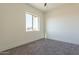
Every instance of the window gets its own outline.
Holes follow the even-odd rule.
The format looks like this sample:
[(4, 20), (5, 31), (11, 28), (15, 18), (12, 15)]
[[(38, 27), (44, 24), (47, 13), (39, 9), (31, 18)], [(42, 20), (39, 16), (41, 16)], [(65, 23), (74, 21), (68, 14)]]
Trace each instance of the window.
[(38, 16), (34, 16), (30, 14), (26, 14), (26, 31), (39, 31), (39, 20)]

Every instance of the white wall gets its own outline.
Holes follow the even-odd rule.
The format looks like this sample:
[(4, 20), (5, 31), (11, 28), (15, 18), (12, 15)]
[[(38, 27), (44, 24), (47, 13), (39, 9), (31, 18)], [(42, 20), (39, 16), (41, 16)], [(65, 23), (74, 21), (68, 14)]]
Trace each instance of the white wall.
[[(0, 4), (0, 51), (1, 51), (15, 47), (20, 45), (28, 43), (32, 41), (37, 40), (41, 38), (44, 38), (44, 34), (43, 23), (44, 18), (43, 20), (43, 13), (40, 11), (36, 9), (31, 7), (31, 6), (24, 4)], [(40, 24), (41, 22), (40, 27), (41, 27), (39, 32), (26, 32), (25, 27), (25, 12), (32, 12), (30, 13), (35, 14), (39, 16), (40, 16)]]
[(46, 13), (46, 28), (47, 38), (57, 40), (71, 43), (78, 44), (79, 44), (79, 4), (64, 4), (64, 5), (57, 8), (53, 9), (50, 11)]

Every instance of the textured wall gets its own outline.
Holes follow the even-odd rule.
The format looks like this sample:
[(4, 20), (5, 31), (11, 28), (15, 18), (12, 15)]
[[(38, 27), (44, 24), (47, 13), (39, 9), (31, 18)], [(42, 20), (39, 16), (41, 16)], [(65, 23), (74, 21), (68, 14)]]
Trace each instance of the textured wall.
[[(0, 51), (15, 47), (19, 45), (23, 44), (36, 40), (44, 37), (44, 33), (43, 30), (44, 32), (43, 27), (43, 13), (37, 9), (34, 8), (28, 5), (24, 4), (0, 4)], [(40, 31), (36, 32), (26, 32), (26, 31), (25, 27), (26, 29), (25, 24), (25, 13), (27, 12), (31, 12), (33, 14), (40, 16), (40, 23), (41, 21), (40, 28), (41, 26)]]
[(47, 37), (51, 39), (55, 39), (60, 41), (71, 42), (69, 43), (79, 44), (79, 4), (64, 4), (64, 5), (57, 8), (50, 10), (52, 11), (47, 12), (46, 17), (46, 29)]

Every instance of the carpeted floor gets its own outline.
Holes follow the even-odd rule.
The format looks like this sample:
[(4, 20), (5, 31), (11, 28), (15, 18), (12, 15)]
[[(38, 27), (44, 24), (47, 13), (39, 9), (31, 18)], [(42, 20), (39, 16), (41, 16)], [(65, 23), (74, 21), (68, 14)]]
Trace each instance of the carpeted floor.
[(79, 55), (79, 45), (72, 44), (64, 42), (54, 40), (46, 39), (40, 39), (42, 40), (38, 40), (28, 44), (23, 45), (19, 47), (7, 50), (6, 52), (9, 52), (10, 55)]

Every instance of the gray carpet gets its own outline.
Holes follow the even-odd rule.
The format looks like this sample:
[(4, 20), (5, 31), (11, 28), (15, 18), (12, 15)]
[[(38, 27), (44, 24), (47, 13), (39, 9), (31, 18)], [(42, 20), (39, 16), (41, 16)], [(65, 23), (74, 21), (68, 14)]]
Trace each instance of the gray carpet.
[(79, 45), (72, 44), (64, 42), (54, 40), (46, 39), (40, 39), (42, 40), (38, 40), (31, 43), (20, 46), (12, 49), (7, 50), (6, 52), (9, 52), (10, 55), (79, 55)]

